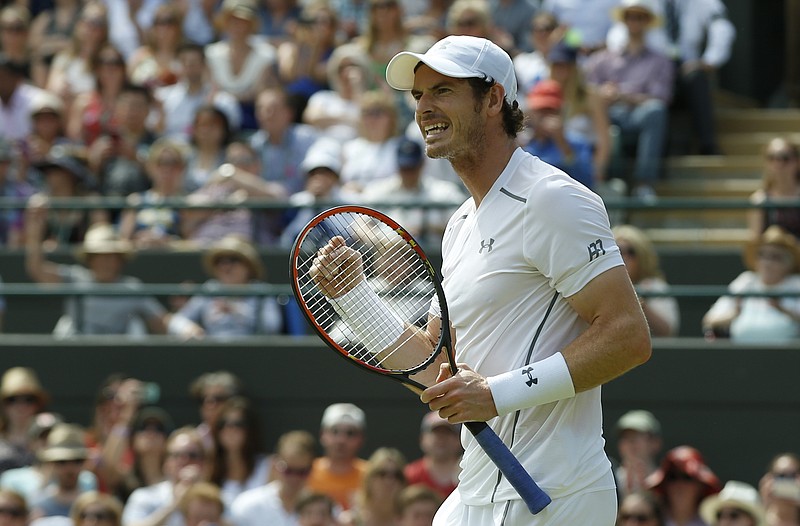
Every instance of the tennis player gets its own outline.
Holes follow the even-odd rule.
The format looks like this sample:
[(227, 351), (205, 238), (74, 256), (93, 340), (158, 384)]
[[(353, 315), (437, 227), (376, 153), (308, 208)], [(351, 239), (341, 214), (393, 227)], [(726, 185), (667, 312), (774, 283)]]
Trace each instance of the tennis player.
[(456, 336), (456, 357), (461, 371), (453, 377), (443, 365), (437, 383), (422, 393), (421, 399), (450, 422), (487, 421), (554, 501), (534, 517), (469, 433), (461, 433), (465, 449), (459, 485), (438, 511), (433, 525), (515, 526), (614, 525), (616, 514), (615, 486), (611, 465), (604, 452), (600, 386), (649, 359), (651, 350), (648, 328), (609, 225), (602, 199), (565, 173), (524, 152), (516, 143), (516, 135), (522, 128), (524, 118), (516, 102), (517, 86), (512, 60), (500, 47), (483, 38), (449, 35), (423, 54), (401, 52), (390, 61), (386, 75), (389, 85), (399, 90), (410, 90), (416, 102), (415, 116), (429, 157), (448, 159), (472, 195), (449, 220), (442, 246), (444, 287)]

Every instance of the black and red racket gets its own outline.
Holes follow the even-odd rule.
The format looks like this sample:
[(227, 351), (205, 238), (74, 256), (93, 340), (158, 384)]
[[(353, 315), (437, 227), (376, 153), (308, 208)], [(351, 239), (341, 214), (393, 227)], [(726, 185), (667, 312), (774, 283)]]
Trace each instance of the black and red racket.
[[(340, 206), (321, 213), (306, 225), (296, 240), (290, 256), (291, 283), (301, 309), (311, 325), (327, 345), (352, 364), (402, 383), (418, 393), (434, 383), (440, 363), (448, 363), (452, 374), (456, 374), (448, 312), (440, 277), (423, 250), (405, 229), (386, 215), (369, 208), (357, 206)], [(466, 426), (487, 454), (524, 500), (530, 511), (536, 514), (550, 503), (550, 497), (542, 491), (508, 448), (485, 422), (466, 422)], [(339, 292), (353, 290), (358, 283), (362, 293), (346, 295), (349, 299), (345, 309), (339, 300)], [(429, 320), (430, 302), (437, 302), (440, 315)], [(324, 282), (320, 280), (319, 269), (325, 260)]]

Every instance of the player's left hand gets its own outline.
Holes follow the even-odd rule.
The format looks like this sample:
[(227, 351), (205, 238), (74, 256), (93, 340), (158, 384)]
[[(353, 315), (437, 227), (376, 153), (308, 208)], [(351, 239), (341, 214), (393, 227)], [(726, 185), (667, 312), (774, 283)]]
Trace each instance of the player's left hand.
[(436, 384), (422, 392), (420, 398), (422, 402), (428, 404), (431, 411), (438, 411), (440, 416), (453, 424), (474, 421), (486, 421), (498, 415), (497, 410), (487, 380), (465, 364), (458, 364), (459, 371), (453, 377), (447, 364), (442, 364), (439, 373)]

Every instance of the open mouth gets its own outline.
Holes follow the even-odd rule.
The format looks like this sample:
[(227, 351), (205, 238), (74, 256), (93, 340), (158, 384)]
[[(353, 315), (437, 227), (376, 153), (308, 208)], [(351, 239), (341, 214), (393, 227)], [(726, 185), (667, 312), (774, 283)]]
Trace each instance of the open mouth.
[(433, 138), (445, 132), (449, 127), (449, 125), (442, 123), (437, 123), (435, 124), (427, 125), (423, 127), (424, 133), (426, 138)]

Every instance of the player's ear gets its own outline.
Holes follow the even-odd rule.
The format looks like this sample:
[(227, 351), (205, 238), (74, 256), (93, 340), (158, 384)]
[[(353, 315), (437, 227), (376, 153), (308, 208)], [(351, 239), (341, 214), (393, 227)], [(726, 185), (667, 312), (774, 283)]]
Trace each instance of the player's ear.
[(487, 109), (490, 115), (501, 114), (505, 95), (505, 91), (503, 87), (500, 83), (495, 83), (490, 89), (486, 99)]

